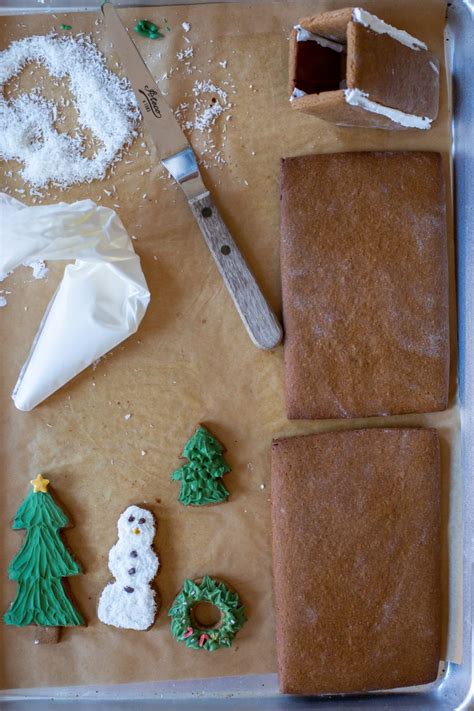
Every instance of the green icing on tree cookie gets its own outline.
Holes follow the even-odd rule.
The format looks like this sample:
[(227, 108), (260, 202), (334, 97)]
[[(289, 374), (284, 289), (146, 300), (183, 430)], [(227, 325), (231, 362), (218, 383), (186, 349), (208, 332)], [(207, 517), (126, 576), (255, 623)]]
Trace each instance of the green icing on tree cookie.
[(184, 448), (182, 456), (190, 461), (171, 474), (171, 480), (181, 481), (179, 496), (179, 501), (185, 505), (203, 505), (214, 504), (223, 502), (228, 498), (229, 494), (221, 479), (223, 475), (231, 471), (223, 456), (224, 449), (217, 440), (206, 428), (199, 426)]
[(18, 510), (13, 522), (12, 529), (26, 529), (27, 531), (22, 547), (9, 566), (8, 573), (10, 579), (18, 582), (17, 594), (4, 618), (6, 624), (18, 626), (35, 625), (53, 627), (82, 625), (84, 621), (73, 605), (62, 585), (61, 578), (80, 574), (81, 570), (62, 542), (59, 531), (69, 523), (68, 519), (47, 491), (48, 480), (39, 475), (32, 481), (33, 487)]
[[(178, 641), (183, 642), (189, 648), (213, 651), (221, 647), (230, 647), (235, 636), (247, 620), (244, 609), (236, 592), (232, 591), (222, 582), (217, 581), (205, 575), (200, 583), (189, 579), (185, 580), (182, 590), (175, 599), (167, 615), (172, 618), (171, 627), (172, 634)], [(192, 614), (192, 608), (200, 602), (207, 602), (217, 607), (221, 614), (221, 619), (218, 625), (214, 628), (203, 627), (197, 624)]]

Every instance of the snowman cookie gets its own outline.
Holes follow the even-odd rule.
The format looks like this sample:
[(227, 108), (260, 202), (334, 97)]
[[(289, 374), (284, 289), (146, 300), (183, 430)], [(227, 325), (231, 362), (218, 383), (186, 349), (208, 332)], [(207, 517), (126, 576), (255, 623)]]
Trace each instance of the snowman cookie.
[(118, 519), (118, 542), (110, 549), (108, 566), (115, 579), (103, 589), (98, 606), (98, 617), (103, 623), (126, 629), (147, 630), (153, 623), (157, 612), (156, 593), (150, 585), (158, 570), (159, 560), (152, 547), (155, 531), (154, 515), (149, 511), (133, 505), (127, 508)]

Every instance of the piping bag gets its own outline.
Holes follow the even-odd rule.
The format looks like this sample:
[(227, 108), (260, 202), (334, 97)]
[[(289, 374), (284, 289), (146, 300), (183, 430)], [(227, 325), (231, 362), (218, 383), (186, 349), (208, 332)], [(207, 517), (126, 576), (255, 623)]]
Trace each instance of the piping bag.
[(26, 362), (23, 366), (11, 397), (19, 410), (29, 411), (110, 350), (137, 331), (150, 300), (150, 294), (140, 264), (140, 260), (122, 223), (113, 209), (97, 205), (88, 199), (71, 203), (27, 206), (4, 193), (0, 193), (0, 280), (20, 265), (39, 260), (76, 260), (73, 264), (67, 265), (61, 282), (46, 310)]

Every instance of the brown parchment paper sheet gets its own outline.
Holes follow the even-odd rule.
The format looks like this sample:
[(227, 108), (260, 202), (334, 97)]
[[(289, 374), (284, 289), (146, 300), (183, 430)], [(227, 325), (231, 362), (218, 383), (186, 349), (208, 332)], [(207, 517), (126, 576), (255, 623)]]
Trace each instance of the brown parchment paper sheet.
[[(10, 530), (11, 520), (28, 490), (30, 479), (41, 471), (51, 479), (54, 494), (71, 515), (75, 527), (64, 532), (67, 543), (82, 564), (86, 574), (69, 579), (73, 594), (88, 622), (87, 628), (64, 629), (59, 646), (34, 646), (32, 628), (16, 629), (0, 624), (2, 688), (129, 682), (271, 672), (276, 671), (272, 595), (269, 488), (271, 439), (278, 436), (360, 426), (361, 421), (287, 422), (284, 412), (282, 348), (262, 353), (251, 344), (180, 191), (165, 176), (147, 134), (137, 140), (109, 180), (52, 192), (44, 201), (74, 200), (89, 197), (117, 209), (140, 255), (153, 298), (140, 330), (95, 368), (90, 368), (31, 413), (17, 412), (9, 397), (46, 306), (61, 277), (63, 265), (51, 264), (47, 280), (35, 281), (28, 270), (20, 269), (1, 286), (12, 292), (0, 316), (2, 347), (1, 409), (1, 476), (2, 488), (0, 609), (5, 611), (17, 588), (6, 576), (6, 566), (19, 549), (23, 533)], [(196, 79), (210, 78), (219, 85), (230, 75), (236, 85), (230, 121), (221, 120), (212, 135), (228, 164), (203, 170), (205, 180), (273, 308), (280, 314), (279, 255), (279, 158), (306, 153), (374, 149), (440, 149), (449, 164), (449, 123), (444, 68), (442, 76), (440, 117), (430, 131), (393, 132), (339, 128), (289, 110), (286, 92), (289, 29), (301, 16), (345, 5), (341, 1), (295, 1), (291, 3), (204, 5), (122, 10), (120, 14), (130, 28), (143, 17), (171, 27), (164, 40), (154, 42), (133, 36), (155, 78), (171, 68), (181, 66), (159, 84), (174, 108), (182, 101)], [(111, 578), (107, 568), (108, 551), (116, 540), (116, 520), (130, 502), (147, 505), (159, 521), (155, 545), (161, 564), (156, 583), (163, 601), (156, 625), (148, 632), (121, 631), (97, 622), (96, 607), (101, 590)], [(250, 618), (230, 649), (210, 654), (188, 650), (171, 638), (166, 613), (184, 578), (207, 573), (227, 581), (240, 593)], [(443, 656), (459, 661), (461, 652), (460, 544), (458, 415), (455, 403), (455, 335), (453, 330), (453, 365), (451, 406), (445, 413), (365, 420), (363, 426), (418, 425), (437, 427), (442, 440), (445, 609), (449, 630)], [(178, 484), (168, 480), (184, 444), (197, 422), (203, 422), (225, 443), (232, 472), (224, 478), (232, 496), (226, 505), (200, 509), (184, 508), (177, 502)], [(444, 2), (437, 0), (366, 1), (363, 6), (427, 42), (443, 62)], [(13, 39), (71, 24), (74, 32), (92, 32), (101, 48), (110, 52), (103, 28), (92, 14), (0, 18), (0, 38), (2, 49)], [(175, 54), (186, 46), (181, 22), (190, 22), (194, 72), (186, 75)], [(12, 189), (23, 186), (16, 176), (2, 183)], [(202, 149), (202, 137), (194, 132), (192, 140), (199, 153)], [(106, 196), (114, 184), (118, 194)], [(227, 59), (227, 70), (217, 63)], [(5, 171), (18, 165), (2, 164)]]

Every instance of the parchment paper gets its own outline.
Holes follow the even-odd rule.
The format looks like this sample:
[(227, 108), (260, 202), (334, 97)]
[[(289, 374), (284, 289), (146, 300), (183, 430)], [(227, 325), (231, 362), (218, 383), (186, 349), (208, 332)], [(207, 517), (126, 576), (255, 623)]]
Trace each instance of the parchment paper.
[[(10, 522), (28, 490), (30, 478), (42, 471), (54, 484), (53, 492), (71, 515), (75, 526), (64, 533), (68, 545), (83, 565), (86, 575), (70, 579), (71, 588), (89, 627), (64, 630), (59, 646), (34, 646), (32, 628), (18, 629), (0, 625), (3, 688), (127, 682), (271, 672), (276, 671), (272, 598), (269, 481), (270, 444), (272, 437), (339, 428), (406, 424), (438, 427), (442, 439), (445, 613), (448, 643), (445, 656), (459, 661), (461, 652), (460, 551), (458, 414), (455, 402), (455, 333), (452, 340), (453, 368), (450, 409), (439, 414), (338, 422), (288, 422), (284, 415), (282, 349), (261, 353), (250, 342), (179, 190), (166, 178), (147, 135), (138, 139), (109, 180), (50, 194), (44, 201), (102, 197), (102, 204), (115, 206), (135, 243), (153, 297), (139, 333), (29, 414), (16, 411), (9, 397), (44, 310), (60, 278), (62, 267), (51, 264), (48, 279), (36, 282), (26, 268), (1, 285), (12, 292), (0, 316), (3, 358), (0, 414), (2, 431), (1, 610), (5, 610), (15, 593), (16, 585), (6, 579), (6, 567), (21, 545), (22, 533), (10, 530)], [(186, 76), (182, 66), (159, 84), (175, 108), (196, 79), (225, 80), (230, 73), (237, 87), (229, 122), (222, 118), (212, 135), (228, 164), (204, 170), (204, 176), (230, 228), (273, 307), (280, 313), (279, 258), (279, 158), (303, 153), (375, 149), (432, 149), (443, 151), (448, 166), (450, 142), (445, 77), (442, 73), (440, 117), (430, 131), (389, 132), (339, 128), (289, 110), (286, 93), (289, 28), (302, 16), (348, 4), (343, 2), (299, 0), (290, 3), (187, 6), (120, 11), (129, 28), (145, 17), (161, 25), (165, 17), (171, 30), (161, 42), (134, 37), (154, 75), (159, 78), (170, 68), (180, 66), (175, 53), (188, 46), (180, 23), (188, 21), (196, 71)], [(116, 520), (124, 508), (132, 502), (148, 505), (159, 520), (155, 547), (162, 563), (156, 583), (164, 602), (155, 626), (148, 632), (120, 631), (97, 622), (97, 599), (108, 580), (107, 555), (116, 538)], [(207, 573), (223, 579), (239, 591), (250, 618), (231, 648), (210, 654), (186, 649), (171, 638), (166, 613), (184, 578)], [(224, 506), (187, 510), (177, 502), (178, 487), (168, 476), (178, 465), (182, 447), (198, 422), (205, 423), (225, 445), (232, 472), (224, 479), (232, 497)], [(425, 41), (443, 62), (444, 1), (379, 0), (363, 6)], [(92, 31), (101, 48), (110, 52), (103, 29), (92, 14), (2, 18), (0, 24), (2, 48), (15, 38), (48, 31), (66, 21), (75, 31)], [(11, 189), (22, 187), (20, 179), (4, 179)], [(194, 134), (191, 141), (201, 151), (203, 138)], [(454, 265), (451, 239), (452, 290), (454, 310)], [(448, 575), (452, 584), (448, 614)], [(104, 194), (115, 184), (118, 195)], [(19, 166), (3, 163), (5, 171)], [(228, 61), (225, 71), (217, 62)]]

